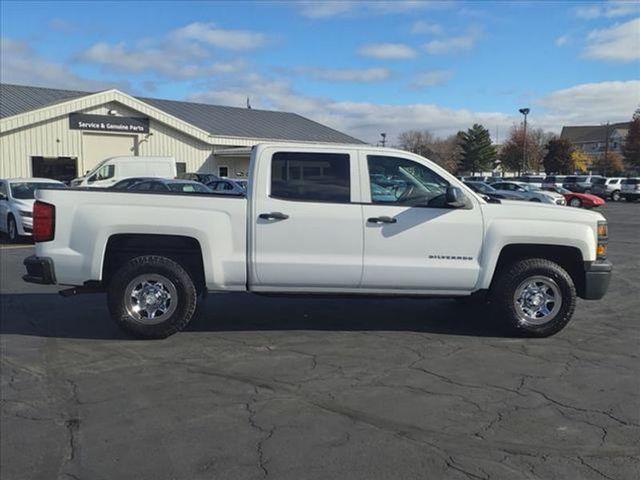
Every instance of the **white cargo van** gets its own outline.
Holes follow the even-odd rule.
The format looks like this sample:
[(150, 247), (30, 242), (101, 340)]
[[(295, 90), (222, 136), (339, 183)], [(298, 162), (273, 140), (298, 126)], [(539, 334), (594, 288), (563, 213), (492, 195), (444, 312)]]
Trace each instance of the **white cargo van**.
[(123, 179), (133, 177), (150, 177), (175, 178), (177, 174), (176, 161), (173, 157), (129, 156), (119, 156), (105, 159), (83, 177), (72, 180), (71, 187), (91, 187), (106, 188)]

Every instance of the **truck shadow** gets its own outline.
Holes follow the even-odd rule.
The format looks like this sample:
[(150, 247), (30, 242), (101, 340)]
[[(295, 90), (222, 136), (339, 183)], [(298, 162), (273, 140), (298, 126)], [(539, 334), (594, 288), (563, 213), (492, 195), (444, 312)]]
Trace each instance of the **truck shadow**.
[[(269, 331), (408, 331), (447, 335), (489, 337), (507, 337), (511, 334), (494, 318), (488, 309), (461, 305), (452, 300), (434, 300), (398, 298), (317, 298), (265, 297), (240, 293), (219, 295), (210, 295), (203, 304), (198, 315), (185, 329), (189, 332)], [(80, 339), (125, 340), (129, 338), (109, 318), (104, 294), (86, 295), (65, 299), (54, 293), (36, 294), (9, 294), (0, 296), (0, 334)]]

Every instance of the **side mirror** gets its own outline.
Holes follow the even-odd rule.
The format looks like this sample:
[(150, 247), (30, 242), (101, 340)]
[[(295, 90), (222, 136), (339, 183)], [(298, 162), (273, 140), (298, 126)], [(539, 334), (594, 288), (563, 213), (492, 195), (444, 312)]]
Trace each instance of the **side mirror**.
[(7, 195), (3, 193), (0, 193), (0, 201), (7, 200)]
[(470, 202), (464, 193), (460, 188), (453, 186), (449, 186), (446, 191), (446, 202), (447, 206), (454, 208), (471, 208), (471, 204)]

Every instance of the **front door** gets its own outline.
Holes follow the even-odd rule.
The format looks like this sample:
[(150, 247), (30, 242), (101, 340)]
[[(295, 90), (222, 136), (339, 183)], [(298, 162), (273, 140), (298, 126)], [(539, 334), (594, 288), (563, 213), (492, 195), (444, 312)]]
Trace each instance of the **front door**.
[(368, 191), (363, 184), (363, 198), (369, 202), (363, 206), (364, 229), (364, 260), (362, 289), (422, 291), (426, 292), (470, 290), (474, 287), (479, 275), (479, 261), (483, 232), (482, 214), (476, 200), (472, 198), (471, 209), (447, 207), (445, 195), (449, 182), (425, 164), (411, 159), (363, 152), (361, 156), (361, 168), (367, 172)]
[(356, 202), (359, 195), (359, 179), (356, 153), (337, 149), (296, 151), (292, 148), (265, 149), (258, 163), (260, 170), (256, 174), (253, 215), (253, 252), (252, 289), (256, 290), (273, 288), (282, 291), (329, 291), (342, 288), (358, 288), (362, 274), (362, 206)]

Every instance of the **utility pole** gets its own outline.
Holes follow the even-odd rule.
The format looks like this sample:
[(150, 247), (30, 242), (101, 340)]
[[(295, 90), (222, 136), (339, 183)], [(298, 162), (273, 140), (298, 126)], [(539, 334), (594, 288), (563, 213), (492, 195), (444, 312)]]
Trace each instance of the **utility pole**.
[(519, 174), (520, 176), (527, 167), (527, 116), (530, 112), (530, 108), (523, 108), (518, 111), (524, 115), (524, 124), (523, 147), (523, 156), (521, 168)]
[(606, 136), (605, 141), (604, 162), (604, 170), (605, 170), (603, 174), (606, 175), (608, 167), (608, 158), (609, 148), (610, 128), (610, 124), (608, 121), (605, 127), (605, 134)]

